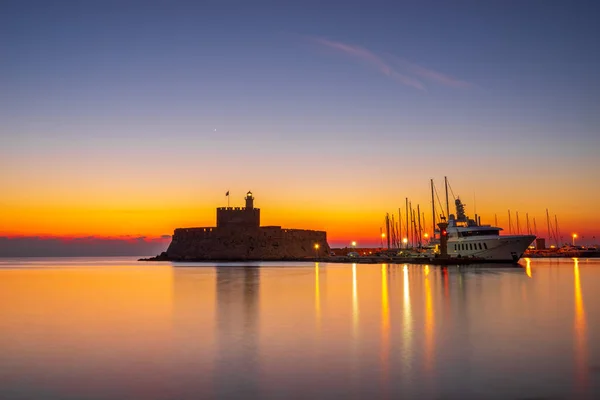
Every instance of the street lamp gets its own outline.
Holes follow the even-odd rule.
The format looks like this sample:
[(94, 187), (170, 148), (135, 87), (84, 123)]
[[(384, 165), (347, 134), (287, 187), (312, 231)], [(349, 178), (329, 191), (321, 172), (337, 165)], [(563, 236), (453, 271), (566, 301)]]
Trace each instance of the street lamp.
[(353, 246), (354, 251), (356, 251), (356, 245), (357, 245), (356, 241), (352, 241), (351, 244), (352, 248)]
[(319, 248), (320, 247), (318, 243), (317, 242), (314, 246), (315, 252), (315, 257), (317, 260), (318, 256), (318, 252)]
[(577, 234), (575, 232), (572, 236), (572, 245), (575, 246), (575, 239), (577, 238)]
[(384, 239), (386, 236), (386, 234), (385, 233), (381, 233), (381, 248), (383, 248), (383, 243)]
[(430, 235), (426, 232), (425, 234), (424, 232), (424, 236), (425, 240), (427, 240), (429, 236)]
[(406, 248), (408, 248), (408, 240), (405, 236), (402, 241)]

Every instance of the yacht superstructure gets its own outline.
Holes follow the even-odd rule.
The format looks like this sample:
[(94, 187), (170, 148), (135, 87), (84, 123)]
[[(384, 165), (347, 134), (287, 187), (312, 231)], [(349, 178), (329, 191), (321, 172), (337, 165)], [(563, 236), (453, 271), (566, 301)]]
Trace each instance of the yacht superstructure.
[(455, 199), (456, 213), (456, 217), (453, 213), (449, 215), (447, 232), (448, 236), (448, 254), (452, 257), (477, 257), (492, 261), (505, 262), (515, 262), (520, 259), (527, 248), (537, 238), (533, 235), (499, 235), (502, 228), (489, 225), (481, 225), (477, 221), (468, 218), (465, 212), (465, 207), (460, 198)]

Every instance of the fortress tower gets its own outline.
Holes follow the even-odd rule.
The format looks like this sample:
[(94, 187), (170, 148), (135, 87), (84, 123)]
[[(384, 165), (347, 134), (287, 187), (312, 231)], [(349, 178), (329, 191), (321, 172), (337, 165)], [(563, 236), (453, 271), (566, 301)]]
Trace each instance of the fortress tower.
[(248, 192), (245, 198), (246, 202), (246, 209), (250, 209), (250, 210), (254, 209), (253, 203), (254, 199), (251, 191), (248, 191)]
[(260, 209), (254, 207), (254, 198), (252, 192), (248, 191), (245, 198), (246, 207), (223, 207), (217, 208), (217, 228), (260, 228)]

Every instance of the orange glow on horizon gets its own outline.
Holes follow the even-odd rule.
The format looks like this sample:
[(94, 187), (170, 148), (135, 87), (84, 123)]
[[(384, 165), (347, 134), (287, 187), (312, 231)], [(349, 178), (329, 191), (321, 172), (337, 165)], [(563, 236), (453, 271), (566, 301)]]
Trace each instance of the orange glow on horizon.
[[(216, 224), (215, 208), (227, 205), (225, 194), (212, 189), (209, 193), (200, 193), (197, 189), (173, 183), (158, 191), (146, 182), (128, 189), (125, 180), (112, 188), (107, 182), (79, 183), (83, 186), (80, 191), (75, 182), (70, 186), (50, 186), (40, 181), (35, 189), (23, 188), (21, 183), (15, 181), (6, 183), (6, 194), (0, 205), (0, 236), (63, 236), (68, 237), (91, 236), (109, 237), (132, 236), (158, 237), (172, 234), (175, 228), (212, 226)], [(369, 194), (370, 183), (360, 190), (337, 185), (333, 189), (319, 183), (309, 191), (301, 187), (287, 188), (285, 192), (277, 191), (265, 182), (252, 190), (257, 195), (255, 206), (261, 208), (261, 225), (278, 225), (283, 227), (322, 230), (327, 232), (329, 241), (339, 246), (354, 241), (366, 247), (378, 246), (382, 235), (380, 229), (382, 219), (386, 212), (405, 208), (403, 202), (388, 199), (410, 197), (413, 205), (429, 205), (429, 193), (420, 182), (412, 182), (402, 189), (386, 187), (384, 192), (375, 181), (372, 188), (377, 195)], [(600, 215), (592, 211), (599, 196), (598, 189), (589, 188), (590, 193), (581, 196), (576, 207), (569, 201), (568, 193), (549, 200), (527, 190), (499, 194), (490, 182), (452, 182), (454, 187), (478, 187), (477, 210), (483, 224), (494, 224), (495, 214), (504, 234), (508, 233), (508, 221), (503, 211), (509, 207), (528, 211), (532, 230), (535, 216), (538, 236), (547, 237), (544, 207), (550, 207), (553, 214), (557, 214), (563, 242), (568, 243), (572, 241), (572, 232), (577, 232), (577, 242), (583, 244), (600, 243), (600, 232), (595, 231), (600, 224)], [(243, 196), (248, 189), (232, 191), (231, 206), (243, 206)], [(469, 217), (474, 217), (472, 205), (465, 199)], [(521, 227), (525, 226), (525, 221), (521, 219)], [(401, 237), (405, 236), (403, 225)]]

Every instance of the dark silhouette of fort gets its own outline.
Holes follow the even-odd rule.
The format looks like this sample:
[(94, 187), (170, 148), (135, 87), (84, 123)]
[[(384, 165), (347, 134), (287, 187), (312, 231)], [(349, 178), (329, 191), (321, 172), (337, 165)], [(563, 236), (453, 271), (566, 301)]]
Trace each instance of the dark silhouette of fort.
[(166, 251), (155, 260), (192, 261), (216, 260), (223, 261), (295, 260), (329, 256), (330, 249), (327, 241), (326, 232), (320, 231), (297, 229), (285, 229), (280, 226), (260, 226), (260, 209), (254, 207), (254, 195), (249, 191), (245, 197), (246, 207), (217, 207), (216, 227), (179, 228), (175, 230), (171, 243)]
[(217, 228), (229, 227), (248, 228), (256, 228), (260, 227), (260, 209), (254, 207), (254, 198), (251, 192), (248, 192), (245, 198), (246, 203), (246, 207), (242, 208), (238, 207), (221, 207), (217, 208)]

